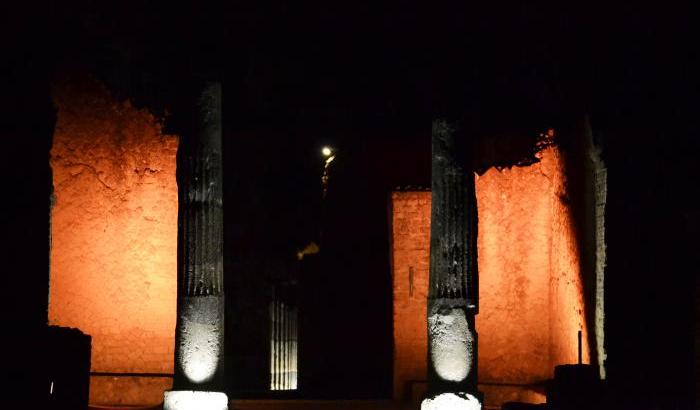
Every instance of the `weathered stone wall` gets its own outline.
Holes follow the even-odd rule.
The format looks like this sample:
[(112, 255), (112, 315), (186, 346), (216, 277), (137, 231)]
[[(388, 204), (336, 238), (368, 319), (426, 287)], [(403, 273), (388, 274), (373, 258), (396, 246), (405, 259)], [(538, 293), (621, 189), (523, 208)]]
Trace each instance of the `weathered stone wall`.
[[(146, 110), (133, 107), (129, 102), (117, 102), (101, 84), (81, 78), (77, 80), (65, 80), (55, 87), (53, 97), (57, 110), (57, 121), (51, 154), (55, 200), (52, 212), (52, 239), (49, 320), (51, 324), (78, 328), (92, 336), (92, 371), (124, 373), (172, 373), (176, 299), (177, 209), (177, 186), (175, 178), (177, 137), (163, 134), (159, 120)], [(136, 390), (123, 385), (133, 378), (120, 381), (124, 395), (111, 397), (109, 382), (94, 376), (91, 388), (91, 404), (138, 404), (153, 402), (153, 397), (162, 398), (163, 381), (140, 383), (160, 391)]]
[[(516, 167), (500, 171), (492, 169), (476, 179), (477, 199), (479, 216), (478, 259), (480, 279), (480, 312), (476, 319), (479, 338), (478, 372), (482, 390), (486, 391), (487, 404), (497, 404), (506, 400), (544, 401), (541, 392), (515, 388), (493, 388), (493, 384), (529, 385), (552, 377), (554, 365), (576, 362), (577, 358), (577, 331), (582, 328), (586, 342), (582, 289), (579, 271), (578, 251), (570, 213), (565, 201), (565, 180), (561, 158), (555, 146), (540, 152), (541, 162), (525, 167)], [(426, 375), (426, 299), (429, 255), (430, 207), (430, 192), (393, 192), (392, 197), (392, 269), (394, 289), (394, 397), (407, 397), (410, 393), (406, 390), (411, 380), (424, 380)], [(589, 350), (584, 345), (584, 362), (588, 362)], [(411, 273), (414, 293), (410, 297)]]
[(588, 331), (585, 316), (583, 286), (581, 270), (581, 250), (578, 243), (571, 212), (567, 203), (571, 199), (567, 196), (565, 172), (563, 162), (558, 150), (553, 147), (542, 153), (541, 172), (547, 179), (551, 206), (549, 222), (551, 226), (550, 265), (549, 271), (550, 289), (549, 303), (550, 349), (550, 367), (561, 364), (578, 362), (577, 331), (582, 330), (583, 348), (583, 363), (590, 363), (590, 353), (588, 343)]
[(394, 397), (403, 399), (410, 396), (409, 386), (412, 380), (425, 380), (427, 369), (427, 330), (426, 326), (428, 281), (429, 275), (429, 264), (431, 192), (393, 192), (391, 198), (392, 260), (394, 335)]
[(101, 403), (108, 404), (126, 405), (139, 404), (156, 404), (163, 401), (163, 392), (172, 388), (173, 379), (164, 377), (153, 377), (133, 376), (125, 377), (103, 376), (92, 376), (90, 382), (91, 400), (93, 404)]

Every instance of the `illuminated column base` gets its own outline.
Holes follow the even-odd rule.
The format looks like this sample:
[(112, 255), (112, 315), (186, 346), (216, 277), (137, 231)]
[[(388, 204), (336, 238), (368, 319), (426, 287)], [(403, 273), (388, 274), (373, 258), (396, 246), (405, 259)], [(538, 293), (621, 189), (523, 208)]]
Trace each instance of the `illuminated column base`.
[(228, 398), (226, 394), (221, 392), (199, 391), (179, 390), (165, 391), (163, 410), (228, 410)]
[(435, 396), (424, 399), (421, 404), (421, 410), (482, 410), (482, 405), (476, 397), (470, 394), (458, 392), (459, 393), (442, 393)]

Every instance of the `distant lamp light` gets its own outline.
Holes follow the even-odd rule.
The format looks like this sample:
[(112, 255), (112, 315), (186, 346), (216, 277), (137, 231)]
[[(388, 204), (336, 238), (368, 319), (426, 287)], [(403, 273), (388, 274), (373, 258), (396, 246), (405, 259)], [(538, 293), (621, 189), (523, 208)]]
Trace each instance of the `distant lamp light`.
[(332, 161), (336, 158), (336, 154), (330, 146), (324, 146), (321, 151), (324, 157), (325, 157), (323, 173), (321, 179), (322, 183), (323, 191), (322, 197), (325, 199), (327, 192), (328, 188), (329, 174), (329, 167)]
[(305, 255), (318, 254), (320, 250), (318, 245), (314, 242), (312, 241), (304, 248), (301, 250), (297, 252), (297, 256), (298, 260), (302, 261)]

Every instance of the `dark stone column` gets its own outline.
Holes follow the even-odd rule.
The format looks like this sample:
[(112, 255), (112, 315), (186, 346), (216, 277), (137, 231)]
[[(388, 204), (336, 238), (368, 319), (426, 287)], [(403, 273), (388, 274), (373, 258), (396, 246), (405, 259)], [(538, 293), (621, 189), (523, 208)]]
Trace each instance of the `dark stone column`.
[[(475, 316), (478, 311), (478, 283), (476, 245), (477, 223), (475, 189), (471, 169), (465, 171), (457, 158), (456, 136), (457, 130), (456, 125), (442, 120), (435, 120), (432, 127), (432, 193), (429, 290), (428, 297), (428, 385), (430, 398), (424, 401), (423, 408), (442, 408), (447, 404), (439, 403), (438, 397), (445, 393), (455, 393), (448, 400), (465, 400), (458, 408), (475, 408), (471, 400), (477, 395), (477, 335), (475, 329)], [(466, 393), (472, 394), (471, 399), (466, 397)]]
[[(198, 94), (195, 124), (191, 131), (182, 137), (179, 148), (177, 176), (179, 195), (178, 224), (178, 290), (174, 390), (223, 391), (224, 325), (223, 249), (222, 128), (222, 88), (220, 83), (206, 83)], [(168, 403), (166, 392), (166, 408)]]

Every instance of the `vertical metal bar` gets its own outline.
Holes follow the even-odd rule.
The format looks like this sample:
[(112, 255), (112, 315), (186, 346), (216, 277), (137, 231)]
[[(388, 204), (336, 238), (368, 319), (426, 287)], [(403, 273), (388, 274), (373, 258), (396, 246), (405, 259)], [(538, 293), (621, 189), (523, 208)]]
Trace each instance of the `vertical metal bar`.
[(280, 305), (279, 300), (276, 300), (276, 336), (275, 340), (276, 346), (276, 350), (275, 373), (275, 380), (276, 378), (275, 390), (279, 390), (279, 371), (280, 353), (279, 336), (280, 330), (279, 315)]
[(274, 320), (275, 330), (274, 334), (275, 354), (275, 360), (273, 365), (274, 383), (274, 389), (277, 390), (278, 388), (278, 368), (277, 370), (279, 352), (278, 337), (278, 302), (275, 295), (274, 306), (274, 314), (275, 318)]
[(290, 321), (290, 314), (289, 316), (290, 309), (288, 305), (285, 312), (286, 322), (286, 353), (287, 351), (286, 358), (286, 371), (285, 375), (286, 381), (286, 389), (289, 390), (290, 388), (290, 372), (291, 344), (291, 340), (290, 336), (291, 332)]
[(289, 346), (290, 350), (289, 361), (289, 370), (288, 368), (289, 376), (289, 389), (292, 390), (292, 375), (293, 369), (292, 365), (293, 355), (293, 317), (292, 313), (293, 309), (291, 306), (289, 309)]
[(283, 311), (283, 346), (284, 351), (283, 360), (283, 371), (282, 375), (283, 379), (283, 389), (287, 391), (287, 360), (288, 356), (287, 335), (287, 316), (286, 318), (287, 310), (287, 306), (285, 303)]
[(582, 364), (582, 332), (580, 329), (578, 332), (578, 363), (579, 365)]
[(270, 322), (269, 330), (270, 350), (269, 359), (270, 389), (274, 390), (274, 353), (274, 295), (272, 300), (268, 303), (269, 319), (269, 324)]
[(275, 340), (275, 305), (274, 292), (270, 303), (271, 317), (271, 328), (270, 333), (271, 351), (270, 372), (270, 376), (271, 390), (275, 390), (275, 371), (274, 371), (276, 351)]
[(293, 326), (294, 331), (293, 338), (294, 338), (293, 343), (293, 374), (292, 389), (296, 390), (298, 385), (298, 308), (295, 307), (294, 311), (293, 320), (294, 328)]
[(287, 356), (286, 331), (286, 312), (287, 308), (286, 304), (283, 304), (282, 317), (282, 344), (283, 348), (282, 367), (282, 375), (281, 373), (282, 381), (282, 389), (286, 390), (287, 386), (286, 385), (286, 370), (287, 372), (286, 363)]
[(280, 390), (284, 390), (284, 360), (285, 356), (284, 335), (284, 303), (280, 301), (280, 342), (279, 340), (281, 353), (280, 357), (279, 368), (280, 386)]
[(284, 345), (285, 343), (285, 371), (284, 375), (285, 379), (285, 390), (289, 390), (289, 381), (288, 377), (289, 371), (289, 362), (288, 364), (289, 356), (289, 325), (288, 316), (289, 306), (285, 304), (285, 310), (284, 314), (285, 320), (285, 340)]
[(278, 353), (276, 369), (277, 381), (277, 390), (281, 389), (281, 368), (282, 350), (282, 346), (280, 342), (281, 338), (281, 315), (282, 305), (280, 300), (278, 298), (277, 303), (277, 341), (276, 339)]

